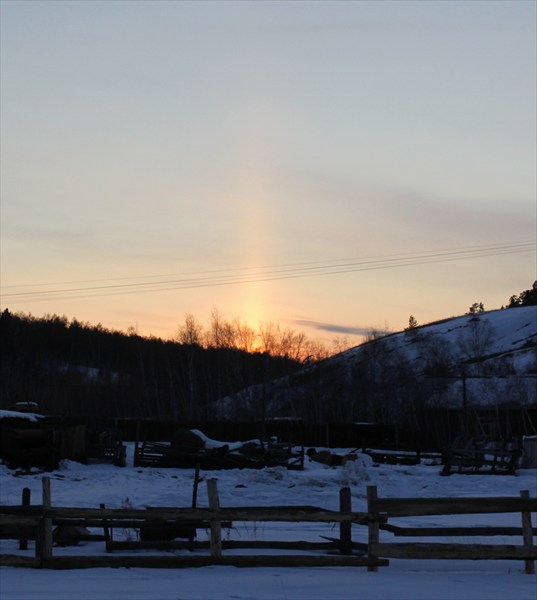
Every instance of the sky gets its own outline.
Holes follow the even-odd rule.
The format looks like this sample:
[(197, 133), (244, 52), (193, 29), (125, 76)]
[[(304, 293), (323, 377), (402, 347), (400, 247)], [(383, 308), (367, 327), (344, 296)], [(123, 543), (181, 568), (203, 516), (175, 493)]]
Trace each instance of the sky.
[(536, 105), (537, 5), (534, 1), (233, 2), (1, 1), (1, 306), (13, 312), (60, 315), (121, 330), (133, 327), (141, 334), (170, 338), (188, 313), (207, 324), (213, 310), (248, 323), (272, 322), (326, 342), (344, 334), (357, 343), (369, 329), (402, 330), (412, 314), (420, 324), (466, 312), (473, 302), (483, 302), (486, 309), (498, 308), (536, 280), (537, 174)]

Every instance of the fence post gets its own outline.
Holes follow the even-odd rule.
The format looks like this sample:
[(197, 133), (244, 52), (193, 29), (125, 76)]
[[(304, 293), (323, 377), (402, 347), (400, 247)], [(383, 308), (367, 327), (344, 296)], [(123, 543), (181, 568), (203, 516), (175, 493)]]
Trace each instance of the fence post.
[[(525, 547), (531, 548), (533, 545), (533, 535), (531, 517), (531, 513), (528, 511), (523, 511), (521, 514), (522, 523), (523, 543)], [(527, 559), (529, 560), (525, 560), (525, 574), (535, 574), (535, 564), (533, 560)], [(529, 490), (522, 490), (520, 493), (521, 498), (529, 498)]]
[(139, 466), (138, 454), (139, 454), (140, 432), (140, 422), (138, 419), (136, 423), (135, 444), (134, 451), (133, 466), (135, 467)]
[[(43, 560), (52, 559), (52, 519), (49, 517), (43, 517), (42, 522), (42, 533), (41, 537), (42, 539), (41, 554), (40, 558)], [(50, 477), (43, 477), (42, 482), (42, 494), (43, 492), (42, 500), (43, 512), (51, 508), (51, 494)]]
[[(211, 533), (210, 546), (211, 554), (212, 558), (220, 558), (222, 554), (221, 531), (221, 523), (219, 520), (212, 518), (210, 522)], [(217, 485), (217, 479), (212, 478), (207, 481), (207, 487), (209, 503), (209, 507), (211, 511), (218, 513), (220, 509)]]
[[(346, 555), (352, 554), (352, 534), (351, 529), (352, 525), (351, 521), (340, 521), (340, 553)], [(351, 492), (349, 487), (344, 487), (340, 489), (340, 513), (350, 513), (352, 510)]]
[[(111, 545), (110, 543), (112, 540), (109, 527), (108, 526), (108, 521), (105, 519), (103, 519), (103, 532), (105, 540), (105, 544), (106, 552), (111, 552)], [(100, 510), (104, 511), (106, 507), (104, 503), (100, 503)]]
[[(29, 506), (30, 504), (31, 492), (31, 488), (24, 488), (22, 491), (22, 506)], [(26, 537), (21, 537), (19, 540), (19, 550), (28, 550), (28, 541)]]
[(193, 485), (192, 502), (192, 509), (198, 508), (197, 507), (197, 499), (198, 487), (200, 479), (200, 465), (198, 462), (195, 466), (194, 481)]
[[(377, 558), (372, 550), (372, 546), (379, 543), (379, 526), (378, 513), (372, 509), (374, 509), (373, 505), (378, 496), (377, 495), (377, 486), (367, 486), (368, 516), (369, 520), (368, 527), (368, 557), (371, 559)], [(371, 565), (367, 567), (369, 572), (375, 572), (378, 570), (378, 566)]]

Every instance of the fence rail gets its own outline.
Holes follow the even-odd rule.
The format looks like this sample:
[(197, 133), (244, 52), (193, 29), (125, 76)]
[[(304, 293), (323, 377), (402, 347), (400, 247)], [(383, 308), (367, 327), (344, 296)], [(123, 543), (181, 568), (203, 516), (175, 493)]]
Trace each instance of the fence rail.
[(401, 516), (453, 515), (462, 514), (507, 513), (530, 511), (528, 512), (537, 512), (537, 498), (509, 497), (467, 497), (463, 498), (372, 498), (368, 506), (369, 513), (385, 513), (392, 517)]
[(297, 567), (350, 566), (354, 567), (365, 566), (372, 564), (383, 566), (389, 564), (387, 559), (377, 559), (371, 560), (366, 557), (357, 556), (329, 555), (318, 556), (312, 555), (249, 555), (212, 557), (214, 556), (194, 556), (190, 555), (174, 556), (59, 556), (48, 559), (42, 559), (12, 555), (0, 555), (0, 566), (17, 566), (31, 568), (64, 569), (75, 569), (105, 567), (176, 568), (199, 567), (213, 565), (220, 565), (242, 567)]

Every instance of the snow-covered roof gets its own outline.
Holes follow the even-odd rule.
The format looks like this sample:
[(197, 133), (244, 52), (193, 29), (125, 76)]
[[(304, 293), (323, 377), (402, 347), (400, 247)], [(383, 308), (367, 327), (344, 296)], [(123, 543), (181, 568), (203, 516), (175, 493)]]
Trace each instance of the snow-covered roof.
[(37, 422), (40, 418), (44, 418), (44, 415), (33, 413), (28, 413), (16, 411), (8, 410), (0, 410), (0, 419), (24, 419), (33, 422)]

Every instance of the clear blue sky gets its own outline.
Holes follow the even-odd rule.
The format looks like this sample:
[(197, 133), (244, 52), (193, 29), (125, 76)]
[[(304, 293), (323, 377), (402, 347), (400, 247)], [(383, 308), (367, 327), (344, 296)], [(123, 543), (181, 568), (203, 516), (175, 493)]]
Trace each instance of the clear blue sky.
[[(536, 3), (532, 1), (306, 2), (19, 2), (1, 1), (1, 263), (2, 307), (37, 314), (56, 313), (115, 328), (137, 327), (141, 333), (170, 337), (187, 312), (206, 322), (215, 306), (228, 318), (275, 322), (328, 341), (336, 332), (354, 334), (371, 327), (403, 328), (412, 313), (420, 323), (465, 312), (475, 300), (495, 309), (531, 284), (537, 275), (535, 246), (512, 246), (536, 239)], [(438, 262), (433, 253), (461, 251), (458, 261)], [(393, 260), (409, 255), (427, 264), (396, 266)], [(477, 259), (467, 249), (492, 247)]]

